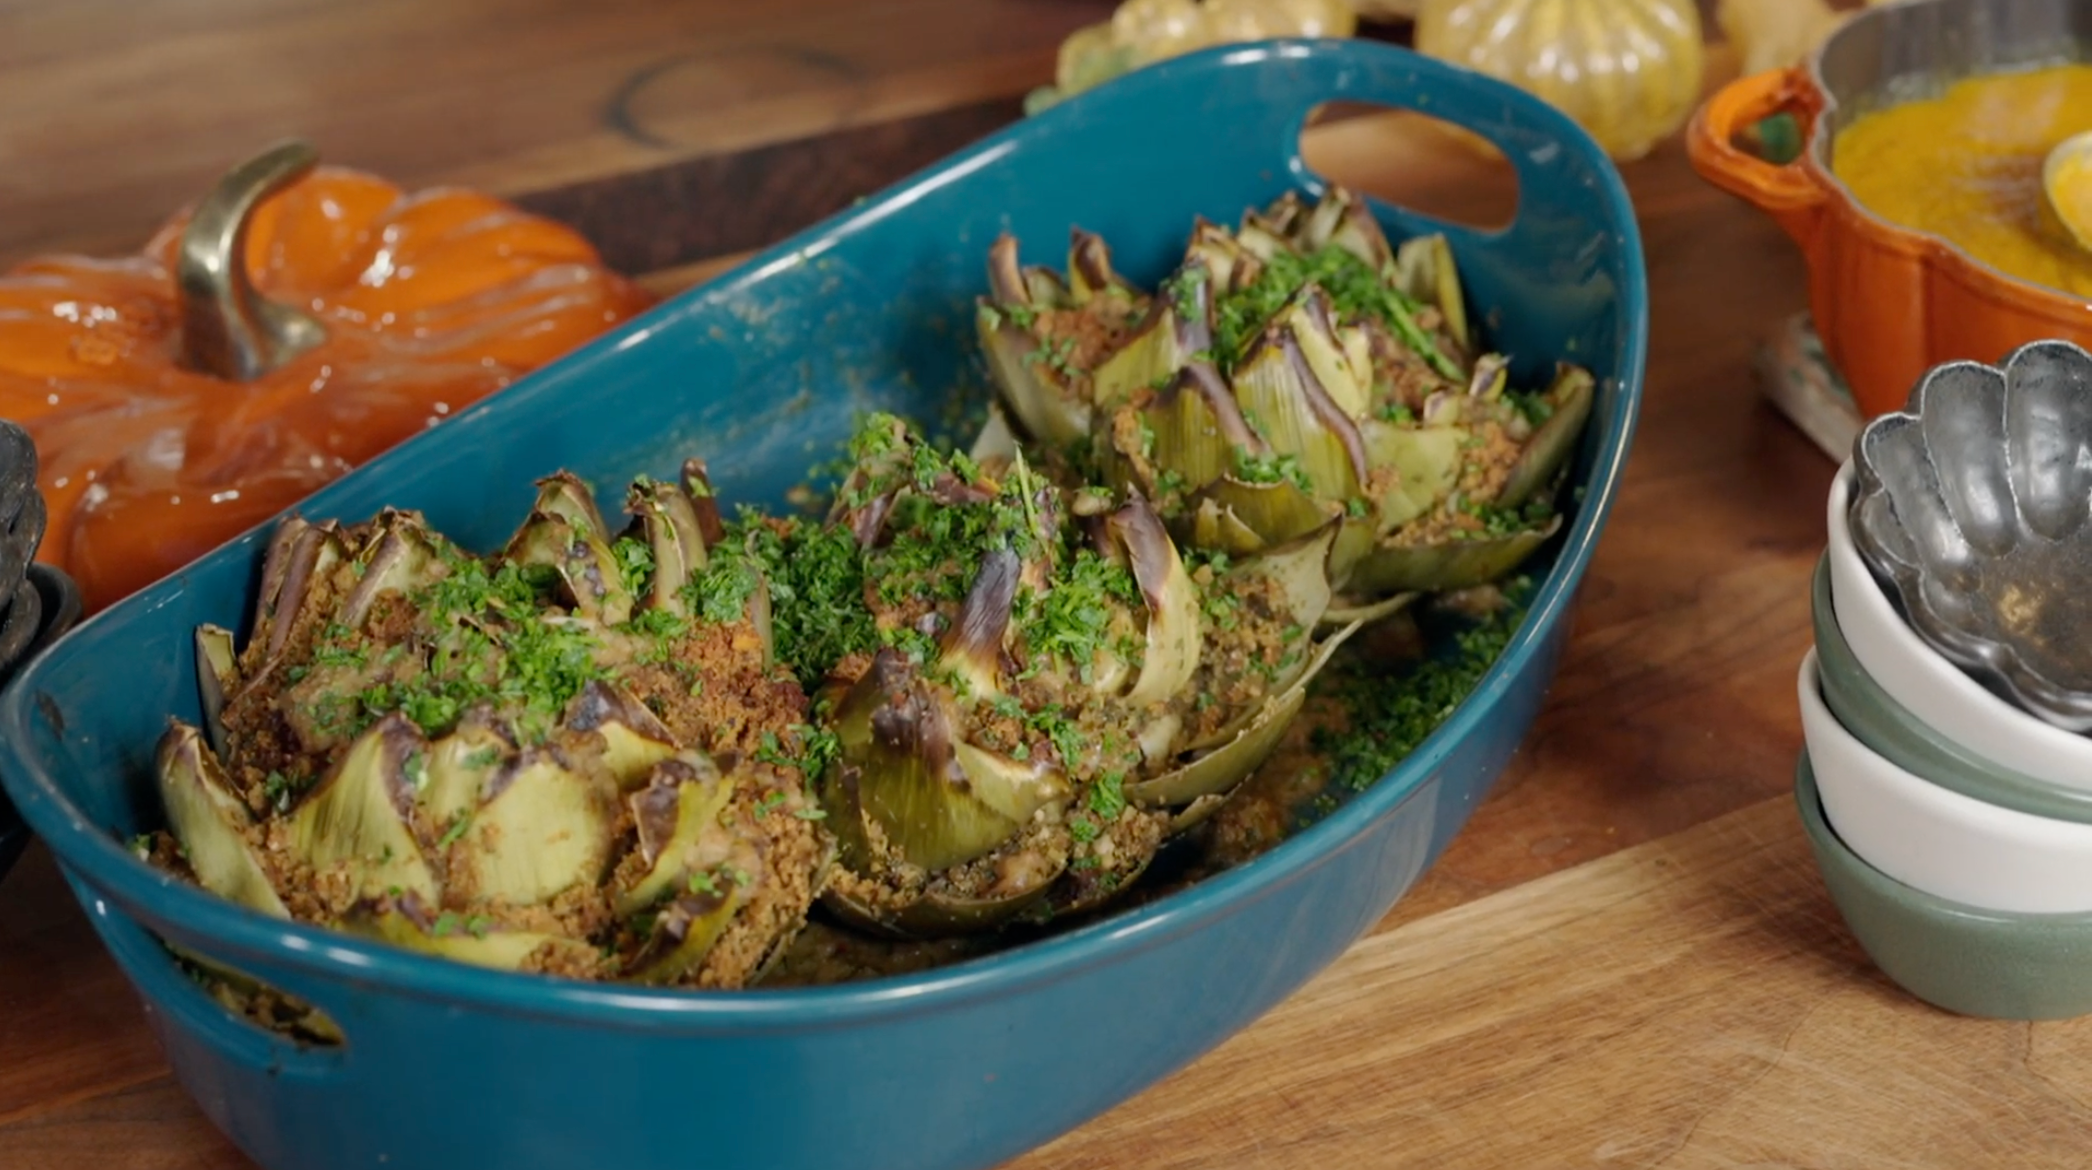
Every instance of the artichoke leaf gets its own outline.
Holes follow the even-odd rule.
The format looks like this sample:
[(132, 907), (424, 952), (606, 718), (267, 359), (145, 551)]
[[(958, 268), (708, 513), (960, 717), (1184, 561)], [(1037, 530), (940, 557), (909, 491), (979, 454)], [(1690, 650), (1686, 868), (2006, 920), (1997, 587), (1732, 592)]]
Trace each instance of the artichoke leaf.
[(1254, 555), (1267, 547), (1267, 542), (1235, 513), (1209, 497), (1199, 500), (1193, 508), (1188, 528), (1188, 540), (1196, 548), (1218, 550), (1232, 556)]
[(993, 401), (988, 407), (988, 418), (969, 450), (969, 456), (976, 464), (985, 465), (993, 462), (1014, 460), (1019, 451), (1015, 433), (1001, 404)]
[(897, 939), (933, 939), (988, 932), (1025, 916), (1042, 905), (1057, 879), (1066, 871), (1067, 859), (1027, 853), (1009, 860), (992, 886), (976, 895), (963, 896), (931, 887), (906, 904), (879, 910), (857, 899), (841, 886), (830, 884), (821, 895), (824, 905), (842, 921), (875, 936)]
[(1561, 528), (1562, 516), (1553, 515), (1540, 527), (1521, 530), (1503, 536), (1453, 539), (1431, 544), (1381, 544), (1354, 567), (1347, 588), (1368, 595), (1414, 591), (1439, 592), (1460, 589), (1496, 581), (1513, 571)]
[(417, 797), (423, 824), (443, 826), (454, 824), (483, 801), (488, 783), (513, 753), (514, 746), (492, 723), (482, 710), (469, 713), (449, 734), (431, 744), (425, 760), (424, 778)]
[(294, 513), (283, 518), (272, 531), (260, 578), (255, 628), (259, 630), (267, 625), (271, 617), (280, 607), (289, 570), (300, 541), (314, 525)]
[(203, 726), (211, 750), (223, 755), (227, 748), (222, 716), (228, 697), (237, 689), (238, 671), (234, 634), (229, 630), (210, 623), (197, 626), (193, 637)]
[(259, 681), (285, 652), (301, 617), (319, 615), (328, 593), (319, 587), (350, 557), (337, 524), (329, 523), (303, 526), (285, 553), (281, 582), (273, 604), (265, 607), (266, 616), (256, 627), (257, 637), (265, 630), (263, 665), (246, 678), (246, 687)]
[(1375, 536), (1383, 536), (1431, 511), (1450, 495), (1458, 481), (1463, 453), (1472, 433), (1460, 426), (1398, 426), (1370, 418), (1360, 429), (1375, 468), (1392, 468), (1396, 473), (1391, 487), (1380, 495)]
[(976, 324), (978, 339), (1002, 399), (1030, 439), (1060, 448), (1083, 440), (1090, 433), (1092, 413), (1089, 400), (1072, 385), (1070, 377), (1050, 363), (1034, 360), (1042, 341), (1028, 315), (1020, 325), (1018, 316), (1060, 307), (1065, 296), (1049, 275), (1021, 268), (1015, 238), (1005, 233), (991, 246), (989, 257), (990, 296), (977, 301)]
[(1244, 417), (1240, 407), (1212, 365), (1198, 360), (1177, 371), (1160, 391), (1114, 411), (1109, 441), (1113, 458), (1104, 459), (1109, 483), (1122, 491), (1136, 488), (1159, 501), (1169, 495), (1165, 483), (1173, 490), (1196, 491), (1234, 468), (1240, 451), (1258, 458), (1269, 451)]
[(552, 749), (536, 749), (504, 762), (487, 784), (487, 797), (477, 809), (447, 827), (447, 900), (457, 905), (485, 901), (521, 905), (544, 904), (573, 886), (598, 882), (608, 867), (614, 819), (612, 787), (601, 773), (573, 768)]
[[(714, 811), (697, 840), (695, 855), (685, 855), (680, 879), (665, 902), (656, 902), (646, 942), (628, 966), (632, 977), (642, 982), (662, 984), (681, 981), (704, 965), (714, 946), (742, 908), (754, 899), (766, 877), (765, 857), (755, 825), (743, 810), (729, 817)], [(719, 785), (731, 791), (730, 780)]]
[(1211, 273), (1216, 290), (1223, 293), (1237, 291), (1253, 283), (1262, 270), (1262, 262), (1248, 251), (1230, 232), (1202, 217), (1197, 217), (1186, 253), (1186, 262), (1197, 262)]
[(1408, 239), (1396, 250), (1391, 282), (1410, 299), (1437, 306), (1444, 320), (1446, 330), (1464, 353), (1473, 349), (1462, 286), (1449, 242), (1441, 233)]
[(1004, 642), (1014, 615), (1015, 598), (1027, 568), (1013, 550), (1003, 547), (985, 557), (952, 625), (941, 642), (938, 669), (962, 681), (964, 692), (980, 698), (1002, 693), (1001, 668)]
[(1366, 347), (1363, 331), (1340, 332), (1336, 326), (1334, 310), (1324, 289), (1312, 283), (1303, 286), (1280, 312), (1275, 321), (1290, 332), (1315, 381), (1329, 397), (1354, 422), (1366, 416), (1371, 404), (1371, 372), (1369, 362), (1356, 360)]
[(682, 589), (707, 563), (707, 547), (693, 499), (678, 485), (657, 481), (635, 482), (627, 496), (627, 509), (639, 518), (654, 563), (644, 608), (688, 617), (689, 607)]
[(628, 889), (618, 892), (615, 904), (619, 916), (630, 916), (652, 906), (674, 891), (686, 887), (693, 873), (709, 873), (731, 855), (729, 832), (720, 821), (733, 795), (733, 787), (706, 758), (696, 755), (662, 762), (654, 771), (648, 786), (628, 797), (644, 857), (651, 863), (647, 872)]
[(1422, 595), (1416, 592), (1407, 592), (1373, 601), (1360, 601), (1347, 597), (1337, 597), (1323, 615), (1322, 623), (1326, 628), (1352, 624), (1371, 624), (1391, 616), (1412, 604)]
[(1239, 787), (1220, 793), (1211, 793), (1194, 799), (1175, 812), (1166, 831), (1167, 836), (1177, 836), (1205, 822), (1222, 807)]
[(1041, 343), (984, 300), (976, 316), (980, 343), (1003, 401), (1031, 439), (1057, 448), (1081, 442), (1090, 432), (1092, 406), (1059, 372), (1046, 363), (1031, 360)]
[(1068, 263), (1068, 299), (1073, 306), (1082, 306), (1099, 297), (1104, 297), (1129, 305), (1138, 297), (1137, 291), (1114, 271), (1108, 246), (1100, 235), (1078, 228), (1072, 229)]
[(360, 897), (377, 897), (394, 888), (432, 902), (437, 899), (437, 879), (412, 825), (417, 789), (407, 770), (409, 762), (423, 758), (427, 745), (417, 729), (404, 715), (394, 711), (361, 733), (288, 816), (293, 849), (316, 870), (343, 869)]
[(577, 615), (604, 625), (617, 625), (630, 618), (635, 603), (603, 529), (601, 517), (585, 486), (573, 475), (562, 473), (540, 480), (540, 496), (532, 513), (505, 548), (503, 558), (520, 565), (546, 565), (556, 570)]
[(752, 890), (728, 879), (719, 893), (688, 893), (675, 896), (656, 916), (646, 945), (628, 968), (629, 976), (639, 982), (659, 985), (677, 982), (700, 967), (734, 918), (752, 896)]
[(715, 491), (711, 483), (705, 462), (696, 458), (688, 458), (683, 464), (681, 474), (681, 487), (691, 501), (701, 540), (706, 548), (714, 547), (725, 539), (725, 528)]
[(840, 758), (825, 771), (821, 804), (829, 811), (844, 863), (859, 873), (876, 872), (878, 860), (872, 837), (873, 827), (888, 853), (932, 873), (984, 856), (1005, 844), (1039, 809), (1068, 798), (1068, 785), (1062, 772), (1041, 757), (1024, 763), (959, 742), (946, 700), (916, 676), (904, 657), (889, 647), (879, 652), (867, 673), (847, 693), (837, 713), (835, 729), (841, 743)]
[(175, 722), (163, 736), (156, 751), (156, 768), (160, 794), (172, 829), (201, 885), (212, 892), (274, 918), (291, 918), (244, 831), (254, 823), (249, 808), (233, 791), (221, 765), (196, 728)]
[(1571, 457), (1595, 402), (1594, 381), (1588, 371), (1572, 366), (1564, 366), (1544, 398), (1553, 410), (1528, 440), (1496, 498), (1499, 506), (1519, 507), (1550, 482)]
[(1500, 399), (1508, 384), (1509, 358), (1500, 354), (1486, 354), (1477, 359), (1471, 374), (1467, 392), (1470, 397), (1484, 401), (1494, 401)]
[(377, 600), (388, 592), (406, 596), (447, 572), (419, 514), (387, 508), (375, 521), (373, 536), (357, 556), (357, 579), (340, 606), (336, 619), (351, 630), (360, 631)]
[(1367, 457), (1358, 428), (1327, 392), (1308, 363), (1292, 325), (1282, 320), (1262, 334), (1235, 372), (1233, 388), (1244, 415), (1276, 456), (1293, 456), (1314, 495), (1325, 500), (1344, 501), (1359, 497), (1367, 472)]
[(1148, 807), (1171, 807), (1189, 804), (1200, 797), (1229, 791), (1256, 770), (1276, 749), (1304, 705), (1309, 685), (1342, 643), (1361, 627), (1354, 623), (1334, 631), (1316, 647), (1290, 684), (1240, 721), (1227, 741), (1160, 775), (1125, 785), (1124, 793), (1129, 802)]
[(1202, 637), (1199, 591), (1158, 517), (1146, 501), (1136, 496), (1105, 521), (1109, 537), (1125, 550), (1127, 560), (1148, 611), (1145, 634), (1146, 645), (1140, 673), (1123, 700), (1130, 706), (1140, 708), (1165, 700), (1183, 688), (1195, 674), (1199, 662)]
[(564, 719), (565, 726), (578, 732), (595, 732), (604, 742), (603, 763), (621, 791), (645, 784), (656, 765), (677, 753), (674, 735), (647, 706), (621, 687), (601, 680), (591, 680), (569, 704)]
[(358, 907), (343, 919), (344, 928), (407, 950), (482, 967), (510, 971), (521, 970), (534, 957), (548, 950), (559, 957), (554, 962), (560, 970), (600, 964), (599, 951), (585, 940), (545, 932), (509, 930), (477, 918), (460, 919), (456, 914), (431, 915), (422, 903), (408, 895)]
[[(1196, 508), (1212, 502), (1219, 516), (1228, 517), (1256, 538), (1252, 547), (1220, 547), (1231, 555), (1256, 553), (1275, 545), (1291, 542), (1329, 525), (1336, 513), (1334, 506), (1320, 503), (1290, 480), (1251, 483), (1231, 475), (1216, 480), (1201, 491)], [(1233, 526), (1215, 530), (1224, 538), (1234, 534)], [(1194, 542), (1202, 547), (1217, 547), (1194, 534)], [(1238, 546), (1248, 542), (1234, 541)]]
[(1333, 599), (1329, 565), (1341, 529), (1337, 523), (1329, 522), (1319, 528), (1271, 549), (1265, 554), (1232, 567), (1228, 574), (1231, 584), (1253, 577), (1267, 578), (1279, 586), (1293, 624), (1308, 630), (1321, 620)]
[(539, 514), (563, 519), (576, 534), (606, 542), (611, 534), (591, 490), (579, 477), (562, 470), (535, 482), (540, 491), (534, 509)]
[(1335, 246), (1361, 259), (1373, 273), (1383, 272), (1395, 259), (1395, 255), (1378, 222), (1362, 199), (1343, 186), (1333, 186), (1307, 215), (1299, 230), (1299, 243), (1302, 251), (1315, 252), (1326, 246)]
[(1094, 405), (1107, 410), (1133, 399), (1137, 393), (1171, 379), (1198, 355), (1210, 353), (1213, 345), (1213, 276), (1201, 263), (1186, 263), (1166, 282), (1163, 292), (1152, 300), (1146, 318), (1127, 341), (1100, 364), (1092, 374), (1091, 394)]

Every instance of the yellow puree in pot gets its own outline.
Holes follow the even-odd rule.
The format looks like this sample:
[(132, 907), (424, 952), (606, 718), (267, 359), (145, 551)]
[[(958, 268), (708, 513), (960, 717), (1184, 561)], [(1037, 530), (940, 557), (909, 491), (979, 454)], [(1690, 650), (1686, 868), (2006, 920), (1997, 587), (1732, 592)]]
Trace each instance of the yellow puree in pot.
[(2076, 132), (2092, 129), (2092, 65), (2074, 64), (1977, 77), (1953, 84), (1941, 97), (1898, 105), (1860, 118), (1833, 141), (1833, 169), (1862, 205), (1893, 223), (1942, 236), (1985, 263), (2021, 279), (2092, 299), (2092, 256), (2078, 249), (2043, 203), (2042, 166), (2049, 149)]

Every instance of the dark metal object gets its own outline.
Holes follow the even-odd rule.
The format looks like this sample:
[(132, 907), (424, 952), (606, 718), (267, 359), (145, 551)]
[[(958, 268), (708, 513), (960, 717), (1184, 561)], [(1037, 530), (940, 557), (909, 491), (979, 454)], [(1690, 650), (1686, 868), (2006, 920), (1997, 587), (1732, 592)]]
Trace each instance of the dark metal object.
[(1937, 367), (1918, 383), (1904, 411), (1877, 417), (1854, 442), (1856, 485), (1849, 512), (1854, 543), (1922, 639), (1973, 677), (2040, 718), (2073, 731), (2092, 730), (2092, 485), (2092, 354), (2070, 343), (2046, 340), (2016, 349), (1999, 368), (1966, 361)]
[[(0, 419), (0, 599), (0, 684), (5, 685), (23, 665), (77, 621), (83, 607), (79, 591), (69, 577), (53, 567), (33, 562), (46, 527), (45, 504), (36, 486), (37, 457), (32, 438), (19, 425)], [(12, 805), (0, 795), (0, 878), (4, 876), (28, 842), (29, 834)]]

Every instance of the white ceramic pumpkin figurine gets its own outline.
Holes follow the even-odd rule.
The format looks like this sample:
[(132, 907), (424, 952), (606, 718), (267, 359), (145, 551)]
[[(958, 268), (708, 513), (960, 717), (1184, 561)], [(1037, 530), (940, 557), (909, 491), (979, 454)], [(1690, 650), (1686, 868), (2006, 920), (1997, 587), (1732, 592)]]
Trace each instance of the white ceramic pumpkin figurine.
[(1546, 100), (1577, 121), (1617, 160), (1639, 158), (1682, 125), (1699, 100), (1704, 65), (1701, 24), (1694, 0), (1426, 0), (1416, 22), (1415, 41), (1418, 51), (1506, 80)]

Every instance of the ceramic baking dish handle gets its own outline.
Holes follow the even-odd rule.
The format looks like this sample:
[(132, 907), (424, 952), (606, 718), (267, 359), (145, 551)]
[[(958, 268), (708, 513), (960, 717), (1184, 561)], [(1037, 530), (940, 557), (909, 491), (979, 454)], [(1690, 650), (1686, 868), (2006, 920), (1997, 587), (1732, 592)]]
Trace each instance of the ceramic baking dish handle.
[[(340, 981), (307, 976), (289, 967), (258, 958), (223, 958), (201, 940), (181, 940), (170, 935), (165, 943), (112, 902), (83, 897), (92, 908), (89, 919), (115, 959), (155, 1011), (174, 1018), (152, 1021), (178, 1069), (184, 1044), (200, 1042), (242, 1067), (271, 1069), (307, 1082), (337, 1083), (353, 1048), (353, 1026), (346, 1026)], [(215, 967), (256, 982), (277, 993), (296, 997), (324, 1013), (345, 1034), (343, 1044), (319, 1045), (299, 1042), (245, 1018), (215, 997), (183, 963), (196, 967)]]
[(1808, 141), (1820, 103), (1818, 91), (1803, 69), (1771, 70), (1743, 78), (1725, 85), (1697, 111), (1687, 130), (1687, 148), (1692, 165), (1704, 178), (1770, 214), (1792, 238), (1806, 247), (1816, 231), (1826, 191), (1801, 158), (1779, 166), (1737, 147), (1739, 135), (1769, 117), (1785, 111), (1802, 122), (1804, 143)]
[[(1300, 152), (1301, 134), (1320, 107), (1337, 102), (1368, 104), (1420, 113), (1487, 140), (1501, 152), (1516, 173), (1518, 207), (1508, 226), (1497, 230), (1469, 226), (1375, 199), (1397, 238), (1437, 233), (1492, 253), (1516, 246), (1520, 240), (1552, 230), (1544, 206), (1552, 202), (1581, 202), (1591, 185), (1590, 162), (1604, 157), (1595, 144), (1587, 151), (1562, 150), (1564, 136), (1584, 134), (1564, 115), (1545, 105), (1504, 101), (1504, 83), (1474, 71), (1404, 49), (1376, 56), (1354, 58), (1322, 76), (1297, 78), (1282, 94), (1274, 93), (1275, 103), (1281, 103), (1279, 133), (1294, 176), (1311, 189), (1326, 187), (1330, 181), (1315, 173)], [(1576, 190), (1579, 198), (1562, 201), (1557, 192)], [(1282, 42), (1271, 50), (1282, 55), (1287, 50)]]

